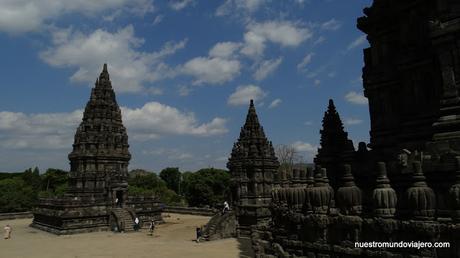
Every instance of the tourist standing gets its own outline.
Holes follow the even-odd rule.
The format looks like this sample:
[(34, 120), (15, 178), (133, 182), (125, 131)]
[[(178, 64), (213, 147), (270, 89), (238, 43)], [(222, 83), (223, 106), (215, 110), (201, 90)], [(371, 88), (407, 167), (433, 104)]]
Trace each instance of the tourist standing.
[(124, 233), (125, 225), (123, 220), (121, 220), (120, 223), (120, 227), (119, 231), (122, 233)]
[(139, 229), (139, 220), (137, 216), (134, 221), (135, 222), (134, 229), (136, 231), (140, 230)]
[(152, 218), (149, 229), (149, 234), (152, 235), (153, 235), (153, 234), (155, 227), (155, 223), (153, 219)]
[(4, 228), (5, 232), (4, 237), (4, 239), (10, 239), (11, 237), (12, 227), (10, 225), (6, 225)]
[(225, 214), (228, 210), (229, 212), (230, 207), (229, 209), (229, 205), (227, 201), (224, 202), (224, 207), (222, 213), (223, 214)]
[(202, 235), (202, 231), (201, 227), (197, 227), (196, 230), (196, 242), (199, 243), (201, 239)]

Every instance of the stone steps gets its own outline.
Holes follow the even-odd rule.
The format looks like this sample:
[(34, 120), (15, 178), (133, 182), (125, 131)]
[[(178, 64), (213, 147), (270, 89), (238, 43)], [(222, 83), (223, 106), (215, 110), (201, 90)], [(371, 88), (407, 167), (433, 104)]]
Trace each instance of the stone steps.
[(230, 211), (224, 214), (218, 213), (212, 217), (210, 221), (206, 225), (203, 231), (203, 235), (206, 239), (207, 240), (211, 241), (213, 240), (222, 239), (226, 233), (222, 232), (223, 228), (222, 229), (224, 222), (225, 224), (227, 220), (229, 220), (233, 219), (234, 213)]
[(123, 231), (127, 232), (131, 232), (134, 231), (134, 219), (129, 211), (125, 209), (121, 208), (113, 208), (112, 211), (116, 217), (118, 222), (118, 227), (120, 228), (121, 221), (123, 221), (124, 226)]

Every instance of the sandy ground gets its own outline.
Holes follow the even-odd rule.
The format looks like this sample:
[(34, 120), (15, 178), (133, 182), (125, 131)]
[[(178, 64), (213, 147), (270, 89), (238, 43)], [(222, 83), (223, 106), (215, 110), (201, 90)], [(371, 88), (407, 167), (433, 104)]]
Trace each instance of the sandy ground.
[[(104, 258), (114, 257), (118, 258), (157, 257), (161, 258), (176, 257), (214, 257), (223, 258), (230, 257), (234, 258), (240, 255), (239, 244), (235, 238), (199, 243), (194, 242), (196, 226), (204, 225), (211, 218), (202, 216), (171, 214), (165, 218), (166, 223), (156, 227), (154, 235), (149, 237), (147, 228), (135, 233), (98, 232), (63, 236), (58, 236), (29, 227), (32, 219), (24, 219), (0, 221), (2, 232), (0, 242), (0, 258), (13, 258), (20, 257), (29, 258), (33, 257), (54, 258), (81, 258), (85, 257)], [(8, 240), (3, 240), (3, 228), (7, 223), (13, 227), (12, 238)]]

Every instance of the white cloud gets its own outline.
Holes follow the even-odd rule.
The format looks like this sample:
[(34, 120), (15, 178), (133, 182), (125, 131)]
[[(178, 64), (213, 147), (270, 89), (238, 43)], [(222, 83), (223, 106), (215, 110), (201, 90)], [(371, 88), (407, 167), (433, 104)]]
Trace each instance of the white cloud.
[(274, 108), (280, 105), (282, 101), (282, 100), (278, 98), (274, 100), (270, 103), (269, 108)]
[(257, 102), (258, 101), (263, 99), (268, 95), (261, 88), (255, 85), (243, 85), (236, 88), (235, 92), (230, 95), (227, 102), (230, 105), (237, 106), (244, 105), (248, 105), (251, 99), (252, 99)]
[(252, 31), (247, 31), (244, 36), (245, 46), (241, 49), (241, 53), (242, 53), (248, 56), (256, 58), (257, 57), (262, 56), (263, 53), (265, 49), (265, 43), (266, 39), (263, 37), (257, 34)]
[(232, 80), (239, 75), (241, 67), (239, 60), (230, 60), (218, 57), (197, 57), (190, 60), (184, 64), (181, 70), (184, 74), (191, 75), (197, 79), (193, 82), (194, 85), (209, 84), (221, 84)]
[(89, 34), (85, 34), (77, 31), (75, 32), (70, 29), (57, 29), (52, 33), (53, 41), (53, 46), (40, 53), (40, 57), (48, 64), (55, 67), (69, 67), (79, 69), (72, 75), (71, 80), (75, 82), (94, 82), (100, 72), (101, 68), (103, 62), (107, 62), (113, 85), (117, 92), (138, 92), (142, 90), (144, 84), (154, 82), (165, 78), (174, 76), (174, 71), (166, 65), (163, 61), (166, 57), (185, 47), (187, 40), (185, 39), (179, 42), (167, 42), (158, 52), (143, 52), (136, 50), (144, 43), (144, 39), (135, 37), (133, 26), (128, 26), (113, 33), (100, 29), (98, 29)]
[(188, 96), (192, 90), (190, 87), (183, 85), (181, 85), (178, 90), (179, 97), (180, 96)]
[(307, 65), (311, 63), (312, 58), (314, 55), (314, 53), (308, 53), (297, 66), (297, 69), (300, 71), (304, 71), (308, 70), (306, 69)]
[(310, 143), (301, 141), (297, 141), (292, 144), (291, 145), (298, 154), (300, 161), (304, 160), (303, 158), (305, 155), (307, 159), (305, 160), (312, 161), (317, 152), (318, 147)]
[(226, 127), (226, 119), (217, 117), (206, 123), (199, 124), (194, 114), (182, 112), (176, 108), (156, 102), (148, 102), (143, 107), (134, 109), (122, 107), (123, 120), (128, 130), (128, 133), (135, 139), (140, 140), (157, 138), (166, 135), (181, 135), (204, 136), (223, 134), (228, 131)]
[(317, 150), (317, 146), (315, 146), (309, 143), (300, 141), (297, 141), (293, 143), (292, 146), (296, 151), (301, 152), (306, 152), (315, 153)]
[(42, 28), (44, 24), (49, 24), (59, 17), (75, 13), (91, 16), (98, 14), (105, 14), (112, 13), (105, 17), (112, 20), (119, 15), (119, 10), (125, 12), (134, 13), (139, 15), (143, 15), (148, 12), (152, 12), (154, 9), (152, 0), (100, 0), (96, 1), (92, 0), (79, 0), (67, 1), (45, 0), (4, 0), (0, 2), (0, 31), (11, 33), (23, 33), (38, 30)]
[(220, 42), (213, 46), (209, 52), (209, 56), (213, 57), (228, 58), (234, 57), (235, 52), (241, 47), (241, 43), (233, 42)]
[[(70, 148), (73, 141), (75, 131), (82, 118), (83, 110), (77, 110), (67, 113), (50, 113), (28, 114), (17, 112), (10, 112), (6, 111), (0, 112), (0, 149), (41, 149), (45, 150), (62, 149)], [(226, 119), (216, 117), (207, 123), (199, 123), (193, 113), (185, 113), (173, 107), (156, 102), (148, 102), (143, 107), (135, 109), (125, 107), (121, 107), (124, 125), (126, 126), (130, 139), (139, 140), (146, 140), (171, 135), (208, 136), (223, 134), (227, 132), (226, 123)]]
[(112, 13), (108, 15), (103, 16), (103, 20), (108, 22), (112, 22), (122, 14), (122, 11), (119, 9), (117, 10)]
[(10, 149), (57, 149), (68, 148), (71, 146), (73, 139), (72, 135), (82, 118), (82, 110), (77, 110), (70, 113), (54, 113), (32, 114), (27, 114), (19, 112), (10, 112), (6, 111), (0, 112), (0, 143), (1, 148)]
[(155, 87), (151, 87), (147, 89), (147, 93), (151, 94), (152, 95), (163, 95), (163, 90), (160, 88)]
[(317, 79), (314, 80), (314, 85), (317, 86), (319, 86), (321, 84), (321, 80)]
[(258, 81), (265, 79), (265, 78), (276, 70), (281, 63), (282, 63), (283, 59), (282, 57), (276, 58), (278, 59), (265, 60), (261, 62), (258, 68), (254, 74), (254, 78)]
[(154, 20), (153, 23), (153, 25), (156, 25), (162, 22), (164, 17), (164, 15), (157, 15)]
[(355, 118), (345, 118), (344, 123), (347, 125), (355, 125), (360, 124), (364, 121), (363, 120)]
[(363, 95), (360, 93), (353, 91), (351, 91), (347, 93), (344, 98), (345, 98), (345, 100), (351, 103), (361, 105), (365, 105), (368, 103), (368, 99)]
[(333, 72), (330, 72), (326, 75), (330, 78), (334, 78), (336, 76), (336, 72), (332, 71)]
[(193, 0), (176, 0), (171, 2), (170, 5), (171, 8), (177, 11), (179, 11), (185, 8), (189, 5), (193, 3)]
[(169, 148), (171, 149), (163, 148), (157, 148), (159, 149), (151, 150), (144, 150), (143, 149), (142, 154), (149, 156), (154, 156), (161, 157), (162, 159), (173, 160), (175, 161), (180, 160), (178, 161), (188, 160), (194, 158), (194, 155), (190, 153), (180, 149), (176, 148)]
[(324, 42), (326, 39), (324, 36), (319, 36), (313, 43), (312, 45), (315, 46), (320, 44)]
[(366, 44), (366, 35), (361, 35), (363, 36), (360, 36), (353, 41), (348, 45), (347, 50), (351, 50), (352, 49), (360, 46), (364, 44), (365, 42)]
[(225, 16), (235, 14), (239, 14), (242, 12), (251, 13), (256, 11), (267, 1), (265, 0), (226, 0), (223, 4), (218, 7), (215, 13), (216, 16)]
[(330, 30), (334, 31), (340, 29), (342, 23), (338, 21), (333, 18), (333, 19), (327, 21), (321, 24), (320, 28), (324, 30)]
[(312, 32), (307, 28), (291, 22), (285, 21), (280, 22), (276, 21), (271, 21), (263, 23), (256, 23), (249, 25), (249, 30), (257, 34), (272, 42), (277, 43), (285, 47), (293, 47), (297, 46), (307, 39), (308, 39), (312, 36)]
[(247, 31), (244, 36), (245, 44), (241, 51), (244, 54), (250, 57), (256, 58), (261, 56), (265, 49), (266, 41), (281, 45), (283, 47), (296, 47), (306, 40), (312, 37), (312, 33), (310, 29), (301, 25), (287, 21), (269, 21), (262, 23), (250, 23), (247, 27)]

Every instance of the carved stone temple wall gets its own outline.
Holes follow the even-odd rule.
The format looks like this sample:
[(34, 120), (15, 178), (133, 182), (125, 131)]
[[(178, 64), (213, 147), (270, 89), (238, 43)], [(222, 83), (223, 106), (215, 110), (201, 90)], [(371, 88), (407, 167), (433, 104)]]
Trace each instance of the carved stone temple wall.
[(131, 157), (129, 152), (128, 137), (125, 126), (123, 126), (121, 112), (116, 100), (115, 93), (112, 87), (106, 63), (103, 70), (96, 82), (84, 112), (82, 121), (76, 132), (72, 152), (68, 155), (70, 162), (69, 185), (68, 190), (63, 197), (55, 198), (40, 199), (38, 207), (33, 211), (34, 219), (31, 226), (58, 234), (66, 234), (105, 230), (124, 227), (128, 230), (135, 216), (145, 221), (150, 219), (161, 220), (161, 210), (159, 202), (154, 198), (144, 198), (128, 196), (128, 164)]
[[(265, 205), (269, 204), (270, 216), (262, 223), (255, 223), (249, 228), (256, 257), (460, 257), (460, 37), (460, 1), (452, 0), (407, 1), (391, 0), (374, 0), (372, 5), (364, 10), (365, 16), (358, 19), (358, 28), (367, 34), (370, 47), (365, 49), (363, 74), (364, 94), (368, 98), (371, 124), (370, 143), (359, 143), (357, 151), (349, 140), (332, 99), (324, 116), (320, 147), (316, 156), (314, 169), (288, 172), (292, 175), (287, 178), (282, 171), (272, 184), (271, 199), (265, 198)], [(355, 248), (355, 242), (369, 242), (373, 241), (390, 242), (450, 242), (450, 248)], [(236, 183), (243, 185), (242, 180), (236, 180), (235, 167), (229, 167)]]

